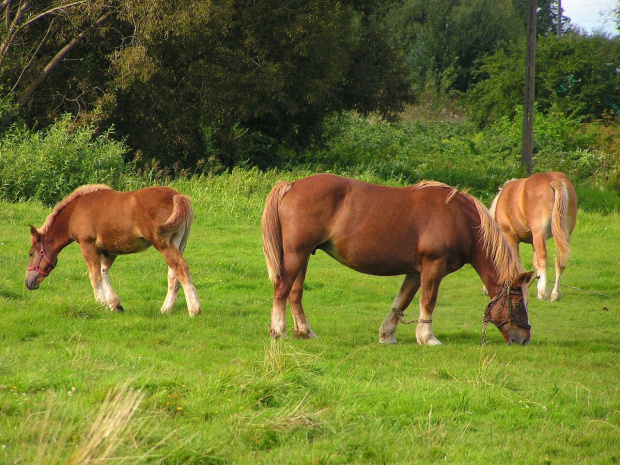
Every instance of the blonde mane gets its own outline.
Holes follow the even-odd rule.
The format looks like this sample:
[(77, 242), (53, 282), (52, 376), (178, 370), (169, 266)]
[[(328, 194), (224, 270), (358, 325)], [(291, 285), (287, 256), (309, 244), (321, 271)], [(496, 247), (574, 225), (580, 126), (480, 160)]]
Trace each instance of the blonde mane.
[(466, 194), (474, 203), (478, 212), (481, 223), (479, 234), (487, 254), (492, 260), (500, 282), (504, 284), (510, 284), (517, 276), (525, 271), (521, 262), (520, 257), (507, 243), (499, 226), (491, 215), (491, 212), (476, 198), (468, 194)]
[(461, 191), (446, 184), (435, 181), (423, 181), (411, 187), (415, 189), (421, 189), (427, 187), (441, 187), (450, 189), (451, 191), (445, 202), (446, 205), (459, 193), (474, 203), (480, 219), (480, 224), (479, 236), (488, 257), (492, 260), (494, 268), (498, 275), (498, 280), (503, 284), (511, 283), (519, 274), (525, 271), (521, 263), (520, 257), (507, 243), (499, 226), (495, 221), (490, 211), (477, 199), (465, 190)]
[(47, 233), (51, 225), (58, 214), (69, 204), (79, 197), (94, 192), (102, 190), (112, 190), (109, 186), (101, 184), (96, 184), (92, 185), (90, 184), (79, 187), (67, 196), (56, 205), (53, 211), (47, 218), (44, 223), (38, 231), (41, 235)]
[[(445, 204), (446, 206), (459, 191), (455, 188), (444, 183), (436, 181), (423, 180), (419, 183), (412, 186), (413, 189), (420, 189), (428, 187), (438, 187), (450, 189), (450, 193), (446, 199)], [(463, 193), (467, 193), (464, 190)]]

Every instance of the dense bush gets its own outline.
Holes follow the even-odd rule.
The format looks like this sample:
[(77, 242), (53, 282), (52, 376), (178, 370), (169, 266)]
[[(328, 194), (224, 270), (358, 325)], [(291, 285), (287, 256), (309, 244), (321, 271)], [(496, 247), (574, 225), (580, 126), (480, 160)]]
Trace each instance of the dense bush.
[(72, 118), (65, 117), (53, 125), (43, 133), (14, 129), (7, 133), (0, 141), (0, 197), (6, 200), (13, 201), (36, 199), (48, 204), (53, 204), (80, 185), (92, 183), (103, 183), (114, 187), (119, 185), (124, 168), (123, 155), (126, 151), (126, 146), (110, 137), (111, 130), (95, 137), (93, 127), (82, 127), (74, 130)]

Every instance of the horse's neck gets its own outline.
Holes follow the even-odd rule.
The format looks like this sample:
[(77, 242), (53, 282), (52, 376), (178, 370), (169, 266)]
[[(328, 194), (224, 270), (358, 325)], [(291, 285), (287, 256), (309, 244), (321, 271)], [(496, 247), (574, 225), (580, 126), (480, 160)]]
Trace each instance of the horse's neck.
[(472, 265), (480, 277), (490, 296), (494, 297), (502, 288), (504, 284), (500, 282), (498, 273), (495, 269), (493, 262), (485, 253), (476, 254), (476, 260), (472, 261)]
[(75, 239), (71, 236), (69, 227), (72, 214), (75, 206), (75, 202), (71, 202), (63, 208), (56, 216), (45, 234), (48, 241), (53, 238), (54, 250), (58, 253)]

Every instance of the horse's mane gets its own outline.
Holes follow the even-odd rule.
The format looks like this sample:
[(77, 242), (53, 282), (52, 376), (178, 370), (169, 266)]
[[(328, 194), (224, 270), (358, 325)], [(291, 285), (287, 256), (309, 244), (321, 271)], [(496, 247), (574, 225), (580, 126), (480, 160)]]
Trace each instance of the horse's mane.
[(478, 212), (481, 224), (479, 234), (488, 256), (492, 258), (495, 270), (498, 274), (498, 279), (501, 283), (506, 284), (510, 283), (521, 273), (525, 271), (523, 267), (519, 256), (508, 244), (499, 226), (491, 215), (491, 212), (476, 198), (468, 194), (466, 194), (474, 204)]
[(56, 217), (65, 207), (76, 199), (86, 194), (102, 190), (112, 190), (109, 186), (101, 184), (90, 184), (88, 185), (84, 185), (76, 189), (57, 204), (51, 214), (47, 218), (42, 226), (38, 230), (40, 234), (45, 234), (48, 230)]
[[(446, 188), (450, 190), (450, 193), (446, 199), (445, 204), (447, 205), (452, 199), (459, 191), (455, 188), (444, 183), (436, 181), (423, 180), (419, 183), (412, 186), (413, 189), (420, 189), (428, 187), (435, 187)], [(467, 193), (464, 190), (463, 193)]]
[(480, 226), (479, 233), (480, 239), (487, 254), (492, 260), (494, 268), (498, 275), (498, 279), (501, 283), (506, 284), (511, 282), (521, 273), (525, 271), (521, 263), (519, 255), (509, 246), (504, 237), (499, 226), (492, 217), (490, 211), (477, 199), (466, 191), (462, 191), (443, 183), (435, 181), (423, 181), (411, 187), (415, 189), (420, 189), (428, 187), (440, 187), (450, 189), (450, 193), (445, 202), (446, 206), (457, 194), (460, 194), (474, 204), (480, 219)]

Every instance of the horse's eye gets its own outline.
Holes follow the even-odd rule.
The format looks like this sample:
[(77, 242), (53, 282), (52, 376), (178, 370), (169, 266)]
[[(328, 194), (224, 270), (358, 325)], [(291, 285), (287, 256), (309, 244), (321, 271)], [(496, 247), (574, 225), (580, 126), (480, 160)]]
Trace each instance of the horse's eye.
[(31, 258), (34, 256), (34, 252), (30, 252), (29, 255), (30, 259)]

